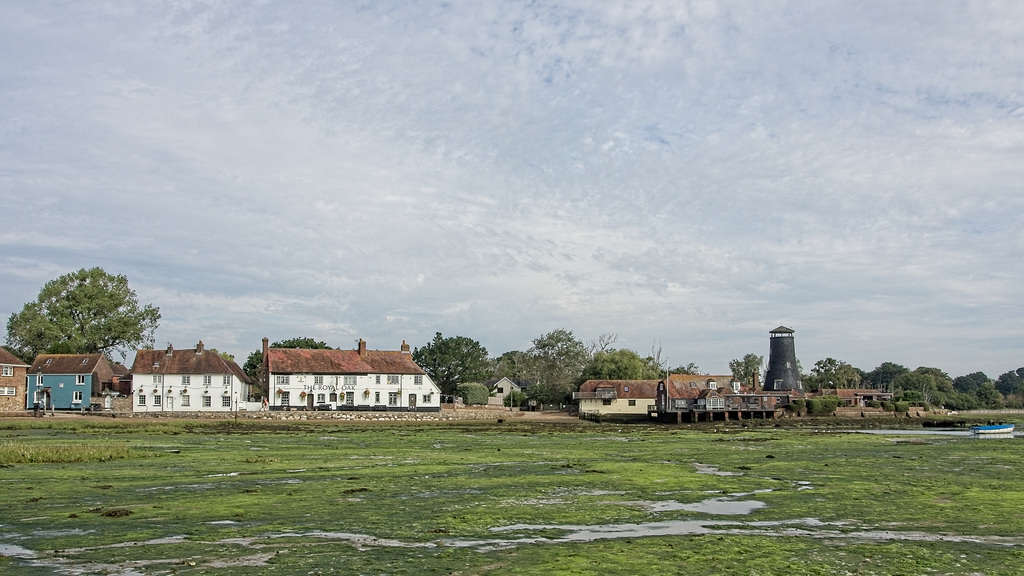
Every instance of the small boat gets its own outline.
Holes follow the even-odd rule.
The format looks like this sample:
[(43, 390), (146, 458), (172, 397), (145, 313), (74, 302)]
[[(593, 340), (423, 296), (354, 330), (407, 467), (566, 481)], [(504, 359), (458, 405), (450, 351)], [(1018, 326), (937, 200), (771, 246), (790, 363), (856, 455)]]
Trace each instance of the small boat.
[(995, 425), (973, 426), (970, 427), (970, 431), (974, 434), (983, 434), (987, 435), (996, 434), (1000, 434), (1005, 435), (1014, 433), (1015, 424), (997, 424)]

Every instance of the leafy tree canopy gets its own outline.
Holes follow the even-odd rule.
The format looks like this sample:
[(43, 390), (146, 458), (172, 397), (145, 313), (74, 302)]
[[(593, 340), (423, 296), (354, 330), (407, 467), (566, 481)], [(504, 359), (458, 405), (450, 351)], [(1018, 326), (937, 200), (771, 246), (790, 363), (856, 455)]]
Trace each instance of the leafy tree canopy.
[(884, 362), (874, 370), (866, 374), (864, 380), (866, 385), (871, 388), (890, 391), (893, 390), (892, 383), (897, 377), (910, 371), (909, 369), (901, 365), (890, 362)]
[(316, 349), (332, 349), (326, 342), (316, 340), (310, 337), (296, 337), (272, 343), (269, 347), (274, 348)]
[(438, 386), (443, 394), (454, 394), (461, 383), (479, 382), (490, 377), (493, 372), (492, 364), (489, 360), (487, 350), (478, 341), (463, 336), (443, 337), (442, 333), (437, 332), (433, 340), (424, 346), (413, 349), (412, 358), (431, 378)]
[(1020, 368), (1015, 371), (1009, 371), (999, 376), (995, 384), (995, 388), (1000, 392), (1007, 395), (1024, 393), (1024, 368)]
[(892, 379), (892, 386), (895, 397), (899, 400), (932, 405), (945, 405), (947, 399), (955, 394), (951, 380), (946, 373), (936, 368), (926, 367), (920, 367), (911, 372), (906, 372)]
[(975, 372), (964, 376), (959, 376), (953, 380), (953, 387), (957, 392), (966, 393), (975, 393), (984, 383), (992, 381), (984, 372)]
[(513, 350), (504, 353), (493, 361), (493, 377), (499, 378), (504, 377), (513, 378), (528, 378), (531, 373), (531, 369), (533, 361), (529, 354), (523, 351)]
[(666, 375), (653, 356), (644, 358), (634, 351), (626, 349), (614, 350), (596, 352), (590, 363), (579, 378), (581, 382), (593, 379), (622, 380), (654, 380), (662, 378)]
[(741, 359), (734, 359), (729, 362), (729, 367), (734, 378), (746, 385), (752, 385), (753, 375), (761, 373), (764, 362), (763, 357), (752, 353), (748, 353)]
[(532, 381), (527, 391), (529, 397), (545, 403), (558, 403), (566, 401), (571, 395), (575, 384), (591, 358), (585, 345), (575, 337), (572, 331), (560, 328), (533, 340), (533, 346), (527, 353), (531, 360), (526, 377)]
[(66, 274), (45, 284), (36, 301), (25, 304), (21, 312), (13, 314), (8, 320), (6, 344), (24, 360), (30, 363), (36, 355), (50, 351), (68, 353), (104, 353), (109, 359), (115, 351), (124, 359), (128, 351), (153, 345), (153, 334), (160, 318), (159, 309), (151, 305), (140, 306), (135, 292), (129, 288), (126, 276), (109, 274), (99, 267)]
[(690, 363), (666, 370), (667, 374), (701, 375), (702, 373), (698, 365), (691, 361)]
[(862, 372), (845, 362), (830, 358), (826, 358), (815, 363), (810, 375), (803, 377), (803, 381), (810, 391), (822, 388), (859, 388), (862, 380)]

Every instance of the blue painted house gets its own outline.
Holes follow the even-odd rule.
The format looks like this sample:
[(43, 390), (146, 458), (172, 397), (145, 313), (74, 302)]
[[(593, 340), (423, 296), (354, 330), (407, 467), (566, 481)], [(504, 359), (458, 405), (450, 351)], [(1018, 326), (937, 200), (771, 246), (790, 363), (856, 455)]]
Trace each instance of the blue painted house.
[(45, 410), (76, 410), (89, 409), (105, 394), (110, 394), (112, 390), (117, 390), (117, 378), (128, 371), (122, 366), (112, 363), (101, 353), (93, 354), (44, 354), (37, 356), (27, 374), (26, 408), (31, 409), (37, 406)]

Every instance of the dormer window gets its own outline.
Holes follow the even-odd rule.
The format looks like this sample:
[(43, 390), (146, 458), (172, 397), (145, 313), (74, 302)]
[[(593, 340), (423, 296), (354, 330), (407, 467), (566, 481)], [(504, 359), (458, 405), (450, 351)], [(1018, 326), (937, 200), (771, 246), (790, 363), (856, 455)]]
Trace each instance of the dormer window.
[(155, 369), (160, 367), (160, 363), (161, 362), (157, 361), (155, 363), (154, 361), (153, 368)]

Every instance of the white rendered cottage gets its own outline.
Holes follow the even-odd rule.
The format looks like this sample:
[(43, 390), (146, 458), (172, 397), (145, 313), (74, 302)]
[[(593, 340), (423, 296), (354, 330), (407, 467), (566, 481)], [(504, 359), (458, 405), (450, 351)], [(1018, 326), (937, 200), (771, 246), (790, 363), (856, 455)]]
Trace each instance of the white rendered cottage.
[(289, 349), (268, 347), (268, 338), (263, 338), (264, 381), (268, 383), (269, 393), (267, 398), (270, 410), (339, 410), (440, 412), (440, 390), (412, 359), (408, 346), (404, 341), (400, 351), (367, 350), (365, 341), (360, 340), (358, 350)]
[(170, 344), (166, 350), (137, 350), (131, 373), (132, 385), (133, 411), (139, 413), (172, 412), (235, 412), (248, 399), (250, 380), (235, 362), (227, 360), (215, 351), (206, 351), (201, 340), (195, 349), (174, 350)]

